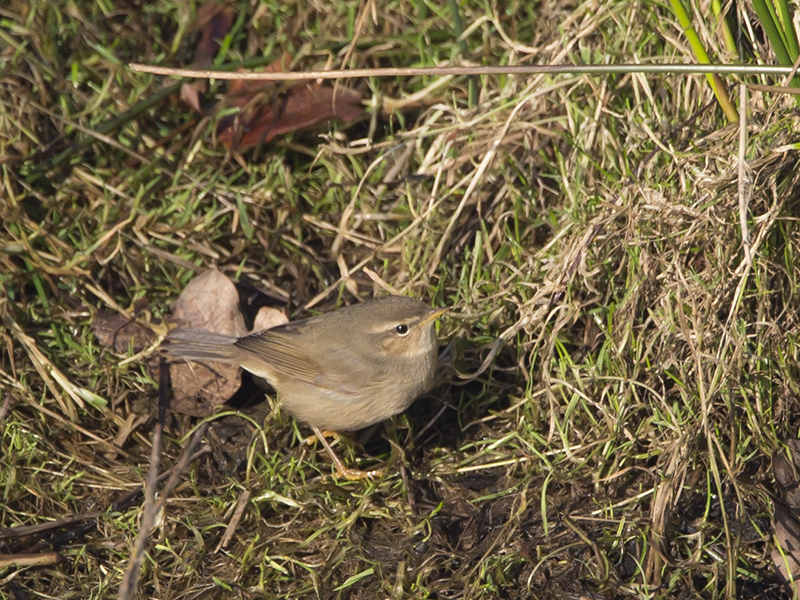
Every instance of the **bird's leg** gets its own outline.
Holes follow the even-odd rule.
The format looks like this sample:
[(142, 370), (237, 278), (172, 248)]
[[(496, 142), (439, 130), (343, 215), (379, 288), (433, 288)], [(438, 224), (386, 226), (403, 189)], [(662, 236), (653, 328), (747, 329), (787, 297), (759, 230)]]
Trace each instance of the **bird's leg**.
[(364, 471), (346, 467), (342, 461), (337, 455), (325, 437), (325, 433), (316, 427), (312, 427), (313, 431), (328, 453), (333, 462), (338, 474), (346, 479), (351, 480), (371, 479), (379, 477), (383, 474), (383, 470), (379, 469)]

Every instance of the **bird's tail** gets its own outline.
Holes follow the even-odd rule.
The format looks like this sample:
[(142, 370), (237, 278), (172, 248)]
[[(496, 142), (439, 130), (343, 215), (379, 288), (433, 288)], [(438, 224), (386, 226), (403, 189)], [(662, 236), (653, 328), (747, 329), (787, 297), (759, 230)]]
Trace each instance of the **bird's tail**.
[(234, 362), (239, 349), (234, 345), (238, 338), (208, 331), (184, 328), (180, 328), (170, 332), (167, 336), (165, 350), (170, 356), (186, 360), (194, 360), (201, 361), (205, 360), (225, 362)]

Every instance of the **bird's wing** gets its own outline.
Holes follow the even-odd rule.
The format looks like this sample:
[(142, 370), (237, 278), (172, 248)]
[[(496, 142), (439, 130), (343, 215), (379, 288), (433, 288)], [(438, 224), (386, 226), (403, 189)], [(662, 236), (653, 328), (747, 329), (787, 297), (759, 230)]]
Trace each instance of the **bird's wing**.
[(293, 336), (292, 332), (284, 333), (267, 331), (239, 339), (235, 345), (266, 363), (283, 376), (295, 378), (310, 384), (313, 384), (320, 371), (319, 366), (305, 353), (299, 350), (296, 343), (291, 339)]
[(284, 326), (240, 339), (236, 342), (236, 346), (265, 362), (282, 377), (294, 379), (315, 387), (346, 395), (359, 395), (375, 381), (380, 378), (385, 368), (366, 357), (360, 355), (345, 344), (332, 349), (328, 348), (323, 350), (312, 344), (306, 351), (298, 349), (297, 338), (298, 332)]

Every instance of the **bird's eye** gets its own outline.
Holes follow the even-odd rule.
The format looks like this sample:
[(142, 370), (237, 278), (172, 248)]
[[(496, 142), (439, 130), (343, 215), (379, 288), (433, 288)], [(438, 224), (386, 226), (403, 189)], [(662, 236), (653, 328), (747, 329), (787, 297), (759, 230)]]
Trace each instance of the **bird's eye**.
[(405, 324), (400, 324), (395, 327), (395, 329), (396, 333), (401, 336), (404, 336), (408, 334), (409, 330), (408, 326)]

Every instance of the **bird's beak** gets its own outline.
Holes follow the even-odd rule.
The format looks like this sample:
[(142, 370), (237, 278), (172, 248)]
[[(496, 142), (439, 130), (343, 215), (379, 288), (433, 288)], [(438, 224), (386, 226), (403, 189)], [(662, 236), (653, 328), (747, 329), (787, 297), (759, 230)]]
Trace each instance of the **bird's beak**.
[(422, 325), (435, 320), (436, 319), (453, 308), (454, 307), (443, 307), (445, 308), (434, 309), (425, 317), (421, 320), (419, 324)]

